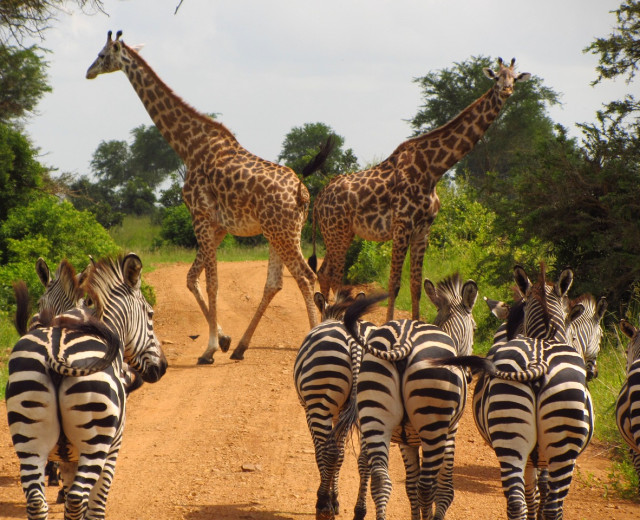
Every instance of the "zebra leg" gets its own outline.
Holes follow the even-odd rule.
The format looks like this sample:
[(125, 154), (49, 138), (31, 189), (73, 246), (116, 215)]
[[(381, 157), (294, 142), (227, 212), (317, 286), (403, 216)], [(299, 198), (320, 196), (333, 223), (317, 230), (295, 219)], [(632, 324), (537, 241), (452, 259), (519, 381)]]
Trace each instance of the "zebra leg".
[(344, 459), (345, 446), (344, 445), (344, 440), (341, 440), (338, 445), (338, 456), (332, 481), (332, 487), (331, 498), (333, 510), (336, 516), (340, 513), (339, 499), (339, 491), (338, 487), (339, 483), (339, 473), (343, 463)]
[(454, 496), (453, 475), (455, 448), (455, 437), (457, 433), (457, 426), (449, 433), (445, 447), (444, 459), (437, 478), (437, 485), (435, 499), (435, 519), (440, 520), (444, 519), (445, 515), (453, 500)]
[(533, 464), (530, 458), (525, 469), (525, 499), (527, 507), (527, 520), (537, 520), (538, 516), (542, 514), (540, 507), (541, 499), (540, 486), (542, 483), (542, 479), (538, 480), (539, 472), (533, 465)]
[(399, 446), (405, 466), (406, 477), (405, 484), (406, 491), (410, 504), (412, 520), (420, 520), (420, 506), (418, 498), (418, 482), (420, 474), (420, 459), (419, 446), (412, 446), (401, 444)]
[[(639, 482), (640, 480), (640, 452), (636, 450), (632, 449), (629, 449), (630, 453), (635, 470), (638, 476)], [(640, 486), (639, 484), (638, 494), (640, 495)]]
[(370, 476), (368, 464), (368, 457), (361, 441), (361, 450), (358, 459), (358, 469), (360, 481), (356, 503), (354, 510), (354, 520), (363, 520), (366, 515), (366, 498)]
[(27, 504), (27, 518), (30, 520), (46, 520), (48, 517), (48, 506), (45, 491), (45, 484), (44, 469), (47, 460), (47, 456), (32, 456), (25, 458), (21, 457), (20, 461), (21, 481)]
[(86, 520), (103, 520), (105, 517), (106, 503), (113, 478), (117, 459), (122, 440), (122, 427), (121, 427), (108, 454), (103, 468), (98, 479), (89, 496), (89, 503), (86, 516)]

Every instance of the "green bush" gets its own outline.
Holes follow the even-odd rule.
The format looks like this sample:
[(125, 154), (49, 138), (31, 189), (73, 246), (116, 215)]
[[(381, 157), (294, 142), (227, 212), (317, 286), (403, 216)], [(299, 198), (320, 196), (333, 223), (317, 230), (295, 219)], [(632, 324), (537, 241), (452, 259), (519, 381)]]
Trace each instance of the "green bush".
[(197, 247), (197, 242), (193, 228), (191, 214), (184, 203), (180, 205), (166, 208), (163, 212), (160, 235), (162, 239), (168, 243), (178, 246), (192, 248)]
[(40, 255), (46, 260), (51, 269), (55, 269), (60, 261), (65, 257), (79, 271), (87, 266), (90, 255), (97, 259), (109, 255), (118, 254), (118, 248), (105, 229), (96, 221), (94, 216), (86, 211), (78, 211), (68, 202), (62, 202), (52, 196), (43, 196), (24, 206), (13, 208), (0, 227), (0, 246), (4, 254), (2, 265), (0, 265), (0, 308), (7, 310), (13, 302), (12, 283), (18, 280), (25, 280), (33, 297), (38, 297), (42, 292), (42, 287), (35, 272), (35, 262)]

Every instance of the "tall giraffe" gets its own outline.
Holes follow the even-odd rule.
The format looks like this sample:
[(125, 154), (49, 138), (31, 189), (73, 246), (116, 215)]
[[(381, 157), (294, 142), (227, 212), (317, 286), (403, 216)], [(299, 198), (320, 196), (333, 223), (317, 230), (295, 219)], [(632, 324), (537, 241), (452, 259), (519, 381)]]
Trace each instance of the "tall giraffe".
[[(191, 214), (198, 245), (196, 257), (187, 275), (187, 286), (194, 295), (209, 324), (209, 337), (207, 349), (198, 360), (199, 364), (212, 364), (214, 352), (220, 348), (227, 351), (230, 340), (218, 325), (216, 298), (218, 288), (217, 265), (217, 248), (227, 233), (239, 236), (252, 236), (262, 233), (269, 242), (268, 274), (261, 301), (249, 325), (232, 355), (231, 359), (242, 359), (257, 326), (268, 305), (283, 284), (283, 266), (287, 267), (299, 286), (306, 304), (310, 328), (318, 323), (313, 297), (316, 276), (306, 262), (301, 251), (301, 230), (306, 218), (310, 199), (308, 190), (291, 169), (262, 159), (246, 151), (225, 126), (189, 106), (168, 87), (134, 49), (120, 40), (122, 32), (118, 32), (114, 41), (109, 30), (106, 44), (86, 73), (87, 80), (102, 74), (123, 70), (157, 128), (185, 163), (187, 171), (182, 191), (184, 201)], [(329, 152), (328, 144), (311, 164), (311, 168), (319, 168)], [(199, 285), (199, 276), (204, 268), (208, 301), (203, 298)]]
[(515, 57), (507, 67), (499, 58), (499, 71), (484, 68), (485, 75), (496, 82), (493, 87), (447, 123), (432, 131), (404, 142), (385, 160), (373, 168), (333, 179), (316, 198), (313, 208), (313, 231), (314, 253), (309, 263), (315, 267), (315, 231), (318, 224), (326, 246), (325, 258), (317, 274), (321, 292), (328, 298), (330, 289), (336, 293), (342, 282), (347, 250), (355, 235), (370, 241), (393, 241), (391, 266), (388, 290), (389, 294), (387, 320), (393, 319), (395, 299), (399, 288), (403, 263), (410, 246), (412, 319), (419, 320), (419, 304), (423, 261), (430, 228), (440, 208), (440, 202), (436, 192), (436, 185), (440, 178), (472, 149), (498, 115), (506, 100), (512, 95), (515, 83), (529, 79), (529, 73), (516, 74), (514, 70)]

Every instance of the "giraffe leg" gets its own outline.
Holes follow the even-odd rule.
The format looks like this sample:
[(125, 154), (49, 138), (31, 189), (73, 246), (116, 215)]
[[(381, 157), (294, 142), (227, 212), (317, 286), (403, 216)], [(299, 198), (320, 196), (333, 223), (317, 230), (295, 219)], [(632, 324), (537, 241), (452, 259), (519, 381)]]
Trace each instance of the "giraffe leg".
[(330, 291), (333, 291), (334, 296), (342, 285), (347, 251), (354, 237), (353, 232), (344, 233), (337, 235), (331, 230), (323, 230), (323, 236), (325, 241), (326, 251), (324, 260), (317, 274), (318, 280), (320, 287), (320, 291), (328, 300)]
[[(310, 329), (314, 327), (318, 324), (317, 308), (314, 302), (314, 291), (316, 276), (306, 262), (301, 252), (291, 261), (285, 262), (285, 265), (296, 281), (303, 297), (307, 311), (309, 321)], [(285, 258), (284, 254), (278, 254), (283, 258)]]
[[(217, 294), (218, 288), (217, 265), (217, 248), (226, 235), (226, 230), (209, 226), (206, 230), (206, 236), (197, 230), (201, 228), (196, 228), (196, 232), (199, 248), (196, 258), (188, 275), (188, 279), (193, 280), (192, 271), (202, 270), (198, 263), (201, 262), (205, 270), (206, 287), (208, 300), (208, 309), (207, 320), (209, 327), (209, 338), (207, 347), (205, 351), (198, 359), (198, 364), (213, 364), (213, 355), (220, 347), (219, 343), (217, 319)], [(201, 305), (201, 309), (207, 308), (206, 305)], [(196, 283), (195, 288), (199, 287)]]
[[(187, 275), (187, 286), (194, 296), (203, 314), (210, 325), (209, 308), (203, 297), (200, 287), (199, 278), (201, 273), (204, 268), (204, 261), (202, 249), (198, 248), (195, 259)], [(223, 352), (227, 352), (231, 343), (231, 337), (224, 334), (221, 325), (217, 324), (217, 330), (219, 346)]]
[(231, 359), (240, 360), (244, 359), (244, 353), (247, 349), (254, 332), (261, 318), (274, 296), (282, 289), (283, 281), (283, 272), (284, 264), (274, 248), (270, 244), (269, 254), (268, 275), (264, 290), (262, 299), (249, 325), (231, 356)]
[(409, 233), (405, 232), (404, 228), (398, 230), (394, 233), (392, 251), (392, 256), (390, 274), (388, 289), (389, 295), (386, 321), (393, 320), (396, 295), (400, 287), (401, 278), (403, 265), (409, 245)]
[(423, 264), (427, 243), (427, 237), (426, 235), (413, 240), (410, 247), (410, 287), (412, 306), (412, 320), (420, 320), (420, 300), (422, 289)]

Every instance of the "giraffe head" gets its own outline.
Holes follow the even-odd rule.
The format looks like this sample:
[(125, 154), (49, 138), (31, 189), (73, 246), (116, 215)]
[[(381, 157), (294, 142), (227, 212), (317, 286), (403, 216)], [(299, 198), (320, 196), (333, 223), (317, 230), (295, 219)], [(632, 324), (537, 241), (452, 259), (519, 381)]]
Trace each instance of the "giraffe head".
[(484, 74), (490, 79), (494, 80), (500, 96), (505, 99), (511, 96), (513, 93), (514, 86), (517, 81), (525, 81), (531, 78), (531, 73), (524, 73), (516, 74), (514, 70), (515, 58), (512, 58), (510, 65), (506, 66), (503, 62), (502, 58), (498, 58), (498, 62), (499, 68), (497, 72), (489, 68), (483, 68)]
[(115, 40), (112, 37), (112, 31), (108, 31), (107, 42), (87, 71), (86, 76), (87, 79), (93, 79), (100, 74), (114, 72), (123, 69), (126, 59), (126, 53), (123, 49), (128, 49), (120, 39), (122, 35), (122, 31), (117, 32)]

